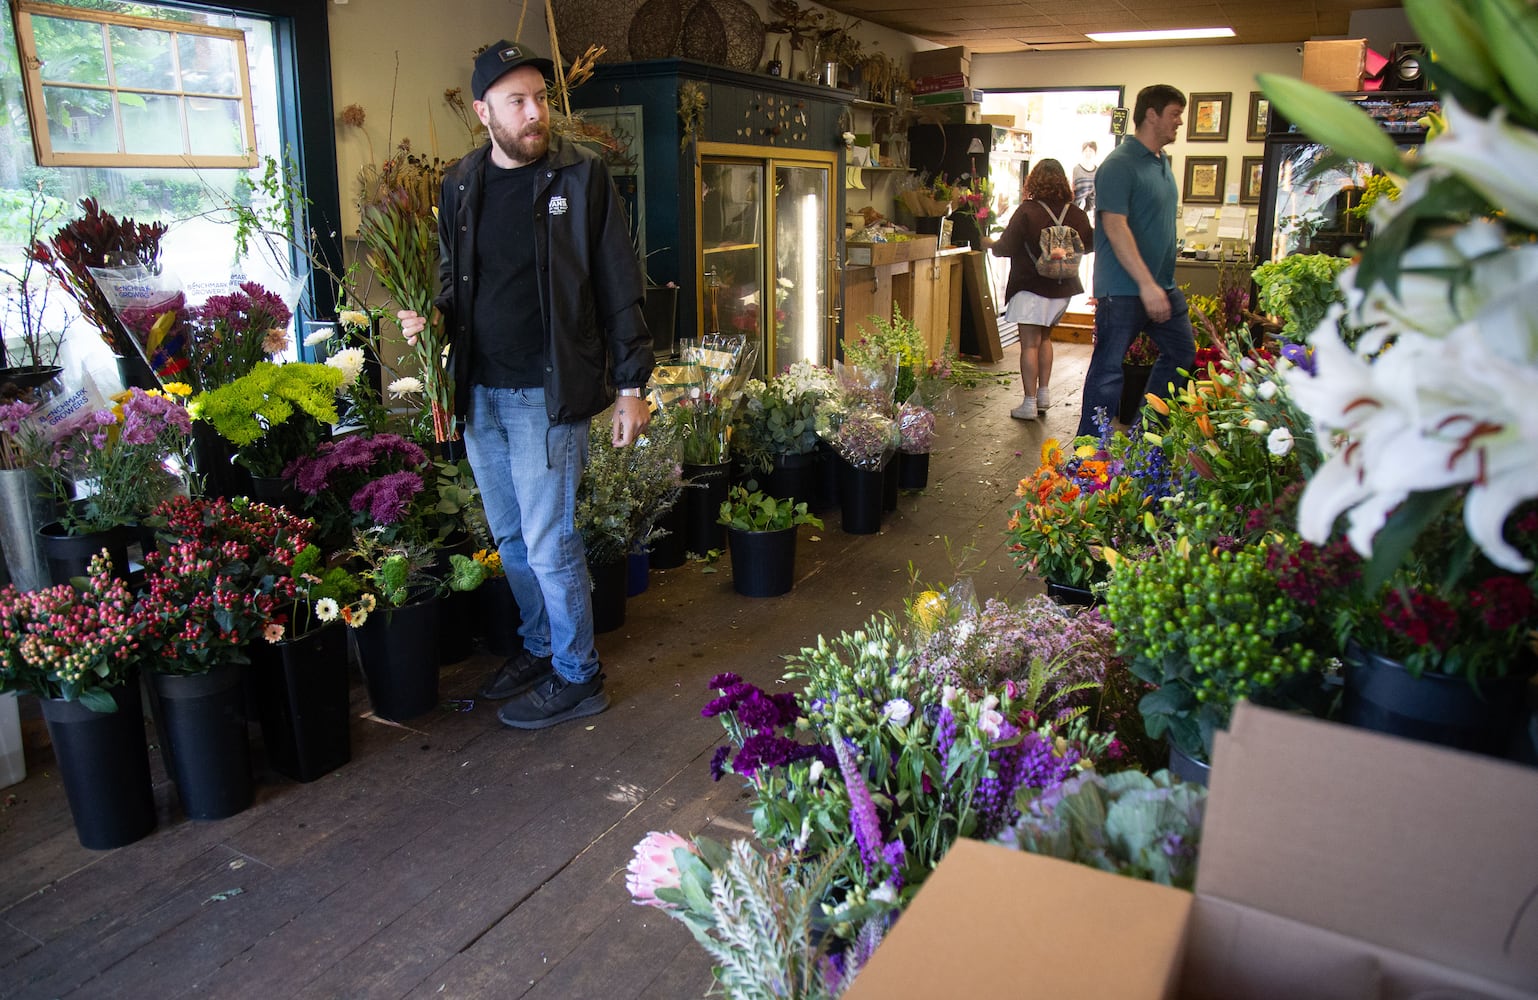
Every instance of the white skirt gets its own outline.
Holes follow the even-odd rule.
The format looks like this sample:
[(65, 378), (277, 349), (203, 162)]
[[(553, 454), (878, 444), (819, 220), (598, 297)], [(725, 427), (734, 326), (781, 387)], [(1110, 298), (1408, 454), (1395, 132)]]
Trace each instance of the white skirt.
[(1020, 291), (1011, 296), (1003, 318), (1008, 322), (1052, 328), (1067, 311), (1071, 298), (1046, 298), (1028, 291)]

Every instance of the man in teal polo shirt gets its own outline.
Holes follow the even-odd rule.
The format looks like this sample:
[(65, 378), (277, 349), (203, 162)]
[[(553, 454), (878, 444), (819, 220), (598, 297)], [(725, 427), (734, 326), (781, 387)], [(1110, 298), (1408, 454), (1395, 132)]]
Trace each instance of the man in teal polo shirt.
[(1098, 167), (1095, 185), (1094, 289), (1097, 297), (1095, 345), (1085, 380), (1078, 434), (1094, 434), (1097, 407), (1113, 417), (1117, 413), (1123, 381), (1121, 361), (1136, 334), (1145, 330), (1161, 351), (1148, 380), (1148, 391), (1167, 396), (1180, 368), (1189, 370), (1194, 362), (1195, 345), (1186, 302), (1174, 281), (1177, 246), (1178, 190), (1165, 148), (1175, 140), (1187, 102), (1182, 92), (1169, 85), (1152, 85), (1139, 91), (1134, 108), (1135, 131), (1131, 139), (1120, 143)]

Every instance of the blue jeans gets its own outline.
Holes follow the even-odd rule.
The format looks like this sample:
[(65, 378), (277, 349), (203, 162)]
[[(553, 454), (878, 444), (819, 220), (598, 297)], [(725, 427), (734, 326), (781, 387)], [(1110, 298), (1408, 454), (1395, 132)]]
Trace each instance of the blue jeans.
[(474, 385), (465, 427), (466, 450), (509, 583), (523, 617), (520, 632), (525, 649), (534, 656), (552, 656), (554, 670), (567, 681), (581, 683), (591, 679), (600, 668), (594, 644), (590, 581), (583, 544), (574, 524), (577, 487), (589, 453), (588, 421), (550, 425), (542, 389), (503, 389)]
[(1150, 373), (1147, 391), (1166, 398), (1170, 395), (1169, 384), (1182, 382), (1178, 369), (1190, 370), (1194, 363), (1195, 345), (1187, 304), (1183, 293), (1177, 288), (1168, 292), (1171, 309), (1170, 319), (1157, 324), (1150, 320), (1139, 296), (1108, 296), (1097, 299), (1095, 320), (1095, 343), (1084, 386), (1081, 416), (1076, 435), (1097, 434), (1094, 417), (1096, 407), (1104, 408), (1113, 419), (1118, 411), (1123, 383), (1122, 360), (1129, 346), (1138, 333), (1145, 330), (1161, 352)]

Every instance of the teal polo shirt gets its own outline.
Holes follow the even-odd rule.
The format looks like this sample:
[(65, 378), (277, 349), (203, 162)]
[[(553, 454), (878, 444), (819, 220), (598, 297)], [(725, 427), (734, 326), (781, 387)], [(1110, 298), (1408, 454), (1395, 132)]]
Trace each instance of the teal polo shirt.
[(1117, 259), (1101, 218), (1107, 212), (1125, 215), (1140, 253), (1154, 280), (1165, 290), (1173, 290), (1177, 245), (1176, 221), (1180, 199), (1169, 156), (1158, 156), (1132, 136), (1117, 146), (1100, 165), (1095, 179), (1094, 290), (1096, 295), (1139, 295), (1137, 284)]

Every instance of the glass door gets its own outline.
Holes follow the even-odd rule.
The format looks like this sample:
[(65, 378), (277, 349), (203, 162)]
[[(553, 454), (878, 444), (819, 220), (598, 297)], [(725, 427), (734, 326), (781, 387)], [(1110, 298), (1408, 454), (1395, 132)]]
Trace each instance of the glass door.
[(756, 374), (773, 373), (800, 359), (829, 365), (833, 356), (834, 321), (833, 304), (836, 231), (832, 223), (836, 153), (811, 151), (779, 152), (741, 145), (702, 143), (699, 176), (699, 300), (700, 332), (746, 333), (756, 349)]
[(825, 365), (829, 363), (831, 329), (829, 247), (830, 173), (826, 166), (789, 165), (778, 161), (775, 168), (774, 214), (775, 254), (772, 357), (766, 370), (774, 373), (799, 360)]

